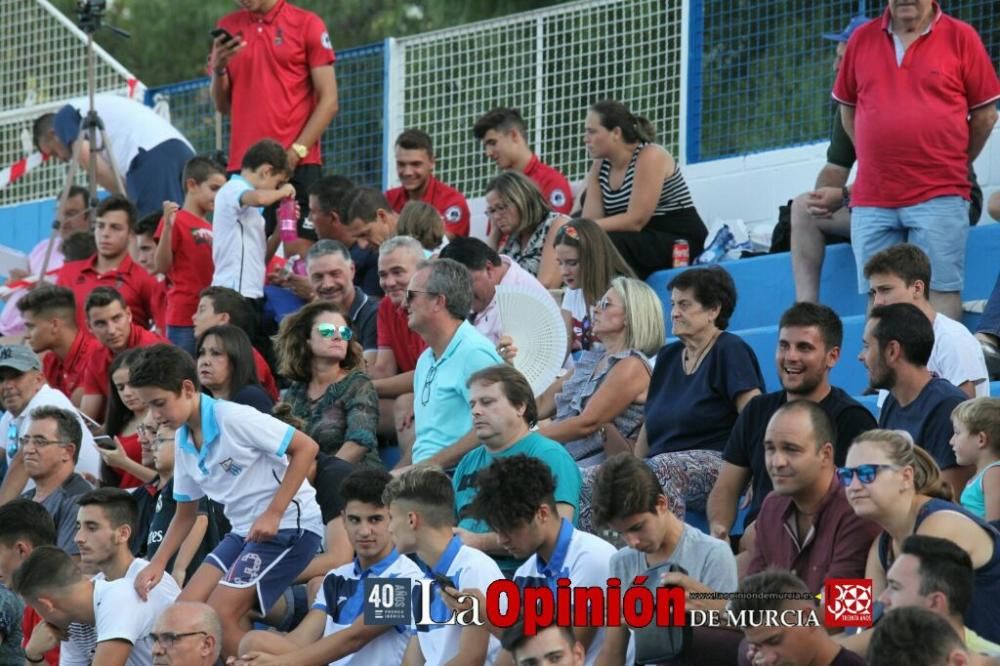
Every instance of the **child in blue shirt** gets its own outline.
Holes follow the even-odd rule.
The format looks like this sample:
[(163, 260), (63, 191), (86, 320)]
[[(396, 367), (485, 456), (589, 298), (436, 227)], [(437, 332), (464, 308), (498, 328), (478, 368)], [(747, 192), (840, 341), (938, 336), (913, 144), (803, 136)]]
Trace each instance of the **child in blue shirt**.
[(962, 505), (976, 515), (988, 521), (1000, 520), (1000, 398), (980, 397), (960, 403), (953, 411), (951, 416), (954, 433), (950, 441), (959, 465), (976, 465), (975, 475), (967, 482), (960, 499)]
[(158, 550), (134, 583), (142, 598), (161, 580), (166, 566), (195, 522), (199, 500), (205, 496), (223, 505), (232, 529), (200, 566), (182, 593), (182, 601), (207, 601), (219, 615), (223, 628), (223, 654), (233, 657), (249, 624), (245, 619), (253, 609), (264, 615), (319, 551), (323, 526), (313, 487), (304, 479), (319, 450), (315, 440), (274, 418), (247, 406), (215, 399), (200, 393), (194, 362), (188, 354), (175, 346), (162, 344), (145, 348), (130, 368), (130, 383), (159, 423), (176, 429), (173, 491), (178, 507)]

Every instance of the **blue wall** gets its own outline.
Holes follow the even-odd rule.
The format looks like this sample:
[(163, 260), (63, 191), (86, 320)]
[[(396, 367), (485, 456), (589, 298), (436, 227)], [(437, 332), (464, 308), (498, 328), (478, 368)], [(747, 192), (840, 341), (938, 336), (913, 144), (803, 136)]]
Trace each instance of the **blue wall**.
[(52, 223), (55, 218), (55, 198), (52, 199), (10, 206), (0, 207), (0, 244), (28, 253), (41, 240), (48, 237), (51, 231)]

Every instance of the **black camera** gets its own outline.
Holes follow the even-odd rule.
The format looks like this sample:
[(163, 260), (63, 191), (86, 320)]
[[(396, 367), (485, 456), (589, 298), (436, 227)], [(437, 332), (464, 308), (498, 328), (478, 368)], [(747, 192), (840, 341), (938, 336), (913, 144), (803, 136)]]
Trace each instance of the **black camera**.
[(107, 8), (107, 4), (106, 0), (78, 0), (77, 5), (77, 23), (79, 28), (87, 34), (92, 34), (98, 31), (101, 27), (102, 18), (105, 13)]

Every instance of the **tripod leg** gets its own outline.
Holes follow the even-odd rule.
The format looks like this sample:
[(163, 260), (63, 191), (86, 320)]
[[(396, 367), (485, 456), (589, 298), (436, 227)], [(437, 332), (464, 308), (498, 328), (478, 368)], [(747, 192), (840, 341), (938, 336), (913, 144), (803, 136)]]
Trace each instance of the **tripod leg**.
[[(73, 143), (72, 156), (67, 171), (66, 179), (60, 196), (57, 202), (56, 215), (57, 223), (53, 225), (40, 272), (38, 281), (43, 282), (46, 278), (55, 240), (60, 231), (60, 227), (63, 221), (71, 187), (74, 185), (79, 166), (80, 140)], [(89, 216), (93, 227), (93, 219), (95, 215), (93, 203), (91, 203), (91, 210)]]

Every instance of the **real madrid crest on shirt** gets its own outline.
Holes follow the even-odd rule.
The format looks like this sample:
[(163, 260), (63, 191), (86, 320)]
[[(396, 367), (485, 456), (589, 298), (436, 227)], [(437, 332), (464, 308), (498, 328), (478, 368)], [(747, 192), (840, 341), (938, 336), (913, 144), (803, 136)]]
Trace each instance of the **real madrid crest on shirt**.
[(559, 208), (565, 205), (566, 201), (566, 194), (561, 188), (557, 188), (552, 190), (550, 194), (550, 202), (554, 208)]

